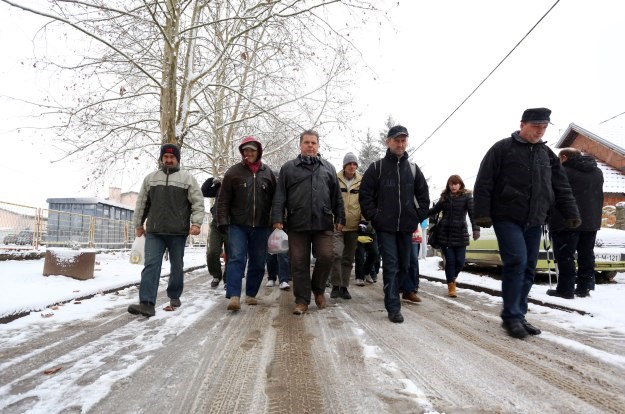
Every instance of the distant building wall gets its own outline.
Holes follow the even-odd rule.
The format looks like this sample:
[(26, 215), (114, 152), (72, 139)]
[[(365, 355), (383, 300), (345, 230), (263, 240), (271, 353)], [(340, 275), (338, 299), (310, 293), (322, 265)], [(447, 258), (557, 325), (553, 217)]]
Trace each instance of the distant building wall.
[(591, 155), (611, 166), (621, 171), (625, 171), (625, 157), (622, 155), (617, 153), (613, 150), (579, 133), (572, 143), (571, 146)]

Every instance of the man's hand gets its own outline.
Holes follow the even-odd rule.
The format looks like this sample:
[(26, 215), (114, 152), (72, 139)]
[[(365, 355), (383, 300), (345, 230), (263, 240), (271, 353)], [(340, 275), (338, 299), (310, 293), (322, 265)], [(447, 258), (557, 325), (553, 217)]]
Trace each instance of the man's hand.
[(473, 231), (472, 237), (473, 235), (473, 240), (478, 240), (480, 237), (480, 231), (479, 230)]
[(342, 224), (337, 223), (336, 225), (335, 223), (335, 229), (337, 232), (341, 232), (344, 227), (344, 225)]
[(144, 228), (142, 227), (137, 227), (135, 231), (136, 237), (140, 237), (144, 236), (145, 232)]
[(582, 223), (581, 219), (577, 218), (573, 219), (568, 219), (567, 221), (567, 225), (569, 229), (574, 229), (579, 227)]
[(493, 225), (492, 220), (490, 217), (479, 217), (474, 220), (475, 224), (481, 227), (484, 227), (489, 228)]
[(191, 235), (199, 235), (200, 233), (200, 227), (196, 225), (192, 225), (190, 228), (189, 233)]

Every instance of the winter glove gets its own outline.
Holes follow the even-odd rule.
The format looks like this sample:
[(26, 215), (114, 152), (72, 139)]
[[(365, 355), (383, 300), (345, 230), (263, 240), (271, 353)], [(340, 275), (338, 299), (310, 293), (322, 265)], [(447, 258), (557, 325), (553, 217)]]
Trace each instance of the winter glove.
[(573, 229), (578, 228), (581, 224), (582, 223), (581, 219), (577, 218), (573, 219), (569, 219), (567, 220), (567, 224), (568, 228)]
[(473, 240), (478, 240), (480, 236), (480, 231), (478, 230), (474, 231), (473, 232)]
[(479, 217), (481, 218), (477, 218), (474, 220), (475, 224), (481, 227), (484, 227), (489, 228), (493, 225), (492, 220), (490, 217)]
[(362, 234), (366, 232), (367, 224), (367, 222), (365, 221), (360, 221), (358, 227), (357, 233), (360, 234)]

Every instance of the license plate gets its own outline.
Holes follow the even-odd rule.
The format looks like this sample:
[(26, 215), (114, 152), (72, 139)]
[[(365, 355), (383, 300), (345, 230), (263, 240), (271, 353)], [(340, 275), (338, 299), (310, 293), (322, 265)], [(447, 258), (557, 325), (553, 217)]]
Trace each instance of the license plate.
[(600, 261), (615, 262), (620, 261), (620, 254), (616, 253), (611, 254), (605, 253), (598, 253), (600, 254), (595, 254), (595, 259), (596, 261)]

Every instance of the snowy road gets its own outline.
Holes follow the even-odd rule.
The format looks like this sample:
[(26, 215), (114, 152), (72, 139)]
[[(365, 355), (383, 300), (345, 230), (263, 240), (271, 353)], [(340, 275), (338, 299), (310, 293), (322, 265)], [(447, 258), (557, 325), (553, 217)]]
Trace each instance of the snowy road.
[[(135, 288), (99, 299), (107, 302), (107, 311), (96, 317), (22, 335), (6, 330), (0, 354), (0, 413), (64, 413), (81, 412), (106, 413), (413, 413), (429, 412), (516, 413), (625, 413), (625, 338), (616, 331), (573, 330), (551, 321), (545, 308), (533, 305), (528, 319), (543, 329), (542, 335), (524, 340), (507, 338), (499, 324), (497, 299), (485, 294), (462, 290), (458, 300), (445, 297), (441, 284), (421, 281), (422, 304), (403, 303), (404, 324), (395, 325), (387, 321), (380, 284), (350, 288), (353, 300), (330, 300), (330, 306), (320, 312), (313, 304), (308, 315), (292, 316), (293, 294), (274, 288), (261, 287), (259, 306), (242, 306), (240, 313), (227, 313), (223, 290), (208, 288), (208, 275), (202, 270), (187, 275), (183, 306), (173, 313), (157, 309), (157, 317), (146, 319), (128, 314), (125, 307), (138, 296)], [(62, 368), (51, 375), (43, 372), (52, 368)], [(159, 296), (160, 305), (166, 303), (165, 296)]]

